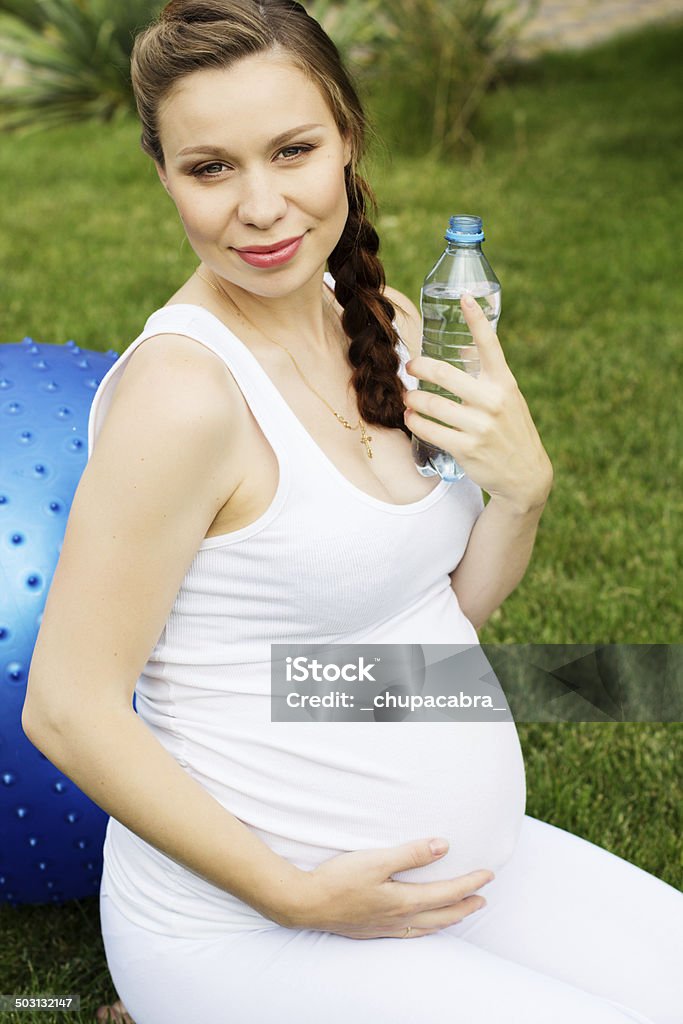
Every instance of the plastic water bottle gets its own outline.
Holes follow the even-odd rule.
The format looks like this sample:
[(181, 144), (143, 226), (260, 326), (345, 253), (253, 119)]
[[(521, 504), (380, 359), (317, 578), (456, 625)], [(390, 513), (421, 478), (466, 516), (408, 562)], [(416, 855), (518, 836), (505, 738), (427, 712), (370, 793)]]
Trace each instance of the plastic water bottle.
[[(447, 244), (446, 249), (424, 280), (420, 300), (422, 316), (422, 355), (444, 360), (476, 377), (480, 369), (477, 349), (460, 306), (461, 296), (467, 292), (474, 296), (495, 329), (501, 312), (501, 286), (481, 248), (484, 237), (481, 217), (468, 215), (451, 216), (445, 237)], [(450, 482), (459, 479), (465, 474), (452, 455), (413, 434), (412, 443), (413, 456), (418, 472), (424, 476), (437, 475)], [(418, 387), (456, 401), (461, 399), (433, 383), (420, 379)]]

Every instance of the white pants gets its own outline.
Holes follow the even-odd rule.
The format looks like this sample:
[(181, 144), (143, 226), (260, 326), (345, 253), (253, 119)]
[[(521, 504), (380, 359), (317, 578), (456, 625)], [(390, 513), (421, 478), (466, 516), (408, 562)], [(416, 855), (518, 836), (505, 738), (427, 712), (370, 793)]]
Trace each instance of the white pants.
[(683, 1024), (683, 895), (669, 885), (617, 856), (551, 825), (525, 815), (515, 854), (482, 891), (488, 905), (457, 925), (422, 938), (356, 940), (324, 932), (286, 929), (275, 924), (260, 930), (196, 940), (145, 932), (119, 913), (103, 890), (100, 899), (102, 931), (108, 965), (116, 988), (136, 1024), (189, 1024), (193, 1022), (244, 1024), (443, 1024)]

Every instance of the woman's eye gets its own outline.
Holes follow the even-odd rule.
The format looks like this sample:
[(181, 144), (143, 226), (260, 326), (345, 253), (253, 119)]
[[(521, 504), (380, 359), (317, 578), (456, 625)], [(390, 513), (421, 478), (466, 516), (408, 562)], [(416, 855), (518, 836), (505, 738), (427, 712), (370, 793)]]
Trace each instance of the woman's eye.
[(221, 168), (225, 166), (221, 163), (216, 162), (196, 168), (192, 172), (193, 175), (197, 177), (211, 177), (217, 175), (206, 173), (212, 168)]
[(285, 159), (293, 159), (304, 153), (311, 151), (314, 147), (311, 145), (293, 145), (281, 150), (281, 154), (292, 154), (292, 156), (285, 156)]

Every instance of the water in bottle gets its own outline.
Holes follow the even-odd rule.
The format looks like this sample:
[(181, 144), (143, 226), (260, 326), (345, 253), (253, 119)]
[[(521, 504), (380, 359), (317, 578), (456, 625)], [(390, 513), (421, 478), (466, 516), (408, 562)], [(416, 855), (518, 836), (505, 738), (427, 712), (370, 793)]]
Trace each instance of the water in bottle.
[[(474, 376), (478, 375), (480, 369), (477, 349), (460, 306), (460, 299), (464, 293), (470, 293), (478, 302), (495, 330), (501, 312), (501, 286), (481, 248), (484, 236), (481, 217), (467, 215), (451, 216), (445, 238), (448, 246), (426, 277), (421, 291), (422, 333), (422, 355), (444, 360)], [(465, 473), (450, 454), (413, 434), (412, 448), (416, 469), (424, 476), (438, 475), (447, 482), (460, 479)], [(420, 379), (418, 387), (456, 401), (461, 400), (433, 383)]]

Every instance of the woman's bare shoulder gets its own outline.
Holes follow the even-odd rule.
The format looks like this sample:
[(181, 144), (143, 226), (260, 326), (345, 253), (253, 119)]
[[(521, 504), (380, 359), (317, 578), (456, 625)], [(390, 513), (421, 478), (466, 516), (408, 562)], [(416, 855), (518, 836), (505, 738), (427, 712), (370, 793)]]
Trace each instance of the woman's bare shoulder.
[(161, 333), (147, 338), (128, 356), (114, 395), (114, 402), (129, 389), (134, 387), (139, 395), (147, 389), (150, 402), (157, 404), (167, 401), (177, 402), (180, 396), (184, 399), (182, 406), (192, 415), (197, 409), (223, 416), (227, 426), (234, 427), (241, 416), (244, 405), (238, 385), (224, 360), (208, 346), (189, 336), (177, 333)]
[(389, 286), (385, 286), (384, 293), (394, 306), (396, 314), (396, 324), (399, 334), (409, 351), (411, 358), (417, 357), (421, 353), (422, 331), (422, 321), (420, 312), (412, 301), (403, 293)]
[(186, 335), (173, 333), (161, 333), (145, 339), (127, 358), (99, 434), (106, 435), (114, 442), (126, 431), (131, 420), (139, 426), (145, 423), (150, 431), (157, 424), (164, 424), (164, 429), (173, 433), (200, 428), (196, 438), (209, 444), (209, 439), (221, 440), (226, 462), (225, 475), (230, 482), (239, 471), (240, 442), (247, 417), (246, 405), (238, 385), (225, 362), (209, 347)]
[(129, 380), (137, 374), (163, 373), (166, 368), (183, 368), (190, 374), (216, 383), (234, 381), (224, 360), (212, 349), (195, 338), (179, 333), (159, 333), (146, 338), (129, 356), (122, 374), (121, 381), (127, 376)]

